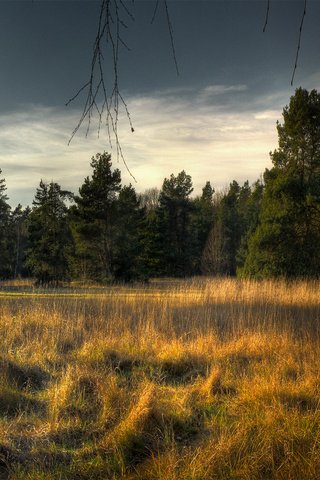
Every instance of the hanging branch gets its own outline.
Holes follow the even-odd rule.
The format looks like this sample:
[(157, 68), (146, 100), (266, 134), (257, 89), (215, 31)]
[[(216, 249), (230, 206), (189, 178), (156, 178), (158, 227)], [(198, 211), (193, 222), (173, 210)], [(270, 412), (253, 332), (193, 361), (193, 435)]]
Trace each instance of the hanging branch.
[(296, 72), (298, 61), (300, 48), (301, 44), (301, 40), (303, 27), (304, 21), (306, 14), (307, 0), (304, 0), (304, 9), (302, 15), (299, 32), (298, 44), (297, 46), (295, 62), (292, 76), (291, 81), (291, 86), (293, 85), (294, 77)]
[(167, 23), (168, 25), (170, 38), (172, 51), (174, 61), (176, 69), (177, 75), (179, 75), (179, 71), (176, 54), (175, 49), (174, 38), (173, 33), (173, 29), (169, 13), (167, 1), (168, 0), (164, 0), (165, 9), (166, 13)]
[[(299, 55), (300, 51), (302, 34), (305, 16), (306, 16), (307, 8), (307, 0), (304, 0), (304, 7), (302, 15), (300, 24), (298, 41), (296, 51), (295, 61), (291, 80), (291, 85), (292, 87), (293, 83), (298, 64)], [(265, 21), (263, 29), (263, 32), (265, 32), (268, 24), (269, 16), (270, 4), (270, 0), (267, 0), (266, 12)]]
[(151, 24), (153, 24), (157, 13), (159, 4), (159, 0), (156, 0), (156, 1), (153, 14), (151, 21)]
[[(65, 105), (68, 105), (80, 96), (83, 92), (86, 92), (86, 97), (83, 109), (78, 122), (71, 135), (69, 145), (85, 121), (87, 122), (86, 137), (89, 133), (94, 113), (98, 117), (98, 137), (102, 126), (105, 121), (105, 123), (111, 149), (114, 141), (116, 147), (117, 159), (121, 158), (125, 165), (130, 175), (134, 178), (128, 167), (124, 157), (119, 139), (118, 131), (119, 109), (123, 107), (132, 132), (134, 131), (128, 107), (119, 89), (118, 74), (119, 49), (120, 45), (129, 49), (121, 36), (121, 30), (128, 27), (122, 18), (124, 14), (132, 20), (134, 20), (132, 13), (124, 3), (123, 0), (102, 0), (101, 5), (96, 37), (95, 39), (89, 79)], [(105, 78), (103, 49), (107, 49), (112, 68), (107, 78)], [(108, 87), (106, 81), (111, 82), (112, 88)]]
[[(86, 91), (85, 103), (79, 120), (71, 135), (69, 145), (82, 125), (87, 121), (86, 137), (89, 133), (93, 117), (96, 115), (98, 119), (98, 137), (104, 123), (106, 128), (111, 149), (114, 141), (116, 147), (117, 159), (121, 158), (127, 170), (133, 179), (135, 179), (128, 167), (123, 154), (118, 133), (119, 112), (121, 108), (124, 109), (131, 131), (135, 132), (133, 126), (128, 107), (119, 89), (118, 69), (120, 46), (130, 50), (121, 35), (123, 29), (129, 28), (122, 18), (126, 17), (134, 22), (134, 17), (124, 0), (101, 0), (99, 19), (92, 57), (89, 80), (67, 101), (66, 106), (73, 102)], [(172, 51), (177, 74), (179, 73), (173, 34), (173, 29), (166, 0), (161, 0), (164, 6), (167, 23), (169, 30)], [(107, 77), (105, 71), (104, 49), (106, 53), (106, 57), (109, 62), (110, 68)], [(160, 0), (156, 0), (155, 6), (151, 23), (155, 20)], [(131, 0), (132, 7), (135, 0)]]
[(265, 21), (263, 29), (263, 34), (266, 30), (269, 18), (270, 1), (271, 0), (267, 0), (267, 4), (266, 11)]
[[(173, 31), (173, 27), (171, 21), (167, 0), (162, 0), (164, 5), (167, 24), (169, 32), (171, 47), (174, 62), (177, 74), (178, 76), (179, 74), (179, 70), (176, 53), (175, 48), (174, 36)], [(156, 0), (154, 9), (151, 21), (151, 24), (153, 24), (155, 20), (160, 2), (160, 0)]]

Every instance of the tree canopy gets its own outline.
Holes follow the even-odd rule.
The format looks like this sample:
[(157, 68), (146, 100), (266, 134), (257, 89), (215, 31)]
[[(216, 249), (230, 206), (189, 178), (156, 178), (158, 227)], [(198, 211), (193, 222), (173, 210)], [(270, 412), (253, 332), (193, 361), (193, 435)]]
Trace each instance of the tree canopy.
[(245, 274), (257, 276), (309, 276), (319, 275), (320, 269), (320, 114), (320, 96), (314, 89), (310, 93), (300, 87), (291, 98), (289, 105), (283, 109), (283, 124), (277, 123), (279, 143), (279, 148), (270, 154), (274, 167), (264, 173), (265, 189), (262, 201), (259, 225), (249, 241), (249, 250), (244, 269)]

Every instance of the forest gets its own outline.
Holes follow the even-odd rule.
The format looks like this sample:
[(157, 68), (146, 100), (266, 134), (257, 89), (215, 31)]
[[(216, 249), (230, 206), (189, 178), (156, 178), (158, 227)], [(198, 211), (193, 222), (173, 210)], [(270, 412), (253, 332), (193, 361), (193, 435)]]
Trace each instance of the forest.
[(319, 277), (320, 266), (320, 94), (315, 90), (309, 91), (299, 87), (291, 98), (288, 106), (283, 108), (283, 121), (277, 123), (278, 148), (270, 153), (273, 168), (266, 169), (261, 179), (251, 184), (247, 181), (241, 186), (235, 179), (224, 191), (216, 191), (208, 180), (203, 187), (201, 195), (192, 196), (193, 189), (192, 178), (183, 170), (164, 179), (161, 189), (150, 188), (139, 195), (132, 185), (121, 185), (121, 171), (113, 168), (111, 155), (105, 152), (96, 154), (91, 160), (92, 174), (85, 178), (76, 194), (65, 190), (58, 183), (41, 181), (36, 191), (32, 206), (24, 208), (20, 205), (12, 210), (6, 191), (5, 172), (0, 171), (0, 279), (31, 277), (40, 285), (55, 285), (73, 280), (89, 282), (110, 282), (147, 281), (150, 277), (229, 276), (260, 278), (294, 278)]

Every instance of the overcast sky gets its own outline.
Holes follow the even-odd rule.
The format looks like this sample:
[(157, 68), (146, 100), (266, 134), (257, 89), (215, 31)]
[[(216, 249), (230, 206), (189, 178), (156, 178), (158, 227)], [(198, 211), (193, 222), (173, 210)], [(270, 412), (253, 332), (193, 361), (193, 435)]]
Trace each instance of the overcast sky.
[[(89, 78), (93, 47), (99, 15), (100, 1), (1, 0), (0, 8), (0, 166), (7, 185), (10, 205), (31, 204), (40, 179), (59, 182), (63, 188), (76, 192), (86, 176), (91, 174), (90, 159), (97, 152), (109, 151), (113, 154), (114, 166), (121, 169), (124, 184), (133, 183), (139, 193), (150, 187), (161, 187), (164, 178), (183, 169), (192, 176), (196, 194), (208, 179), (217, 190), (234, 180), (254, 182), (270, 164), (269, 152), (277, 146), (276, 121), (281, 119), (282, 110), (297, 87), (320, 89), (320, 59), (319, 36), (320, 4), (318, 0), (308, 0), (298, 65), (293, 86), (290, 85), (297, 45), (304, 0), (271, 0), (267, 30), (263, 33), (267, 0), (246, 1), (238, 0), (168, 0), (180, 75), (176, 74), (163, 1), (160, 2), (155, 21), (151, 23), (156, 0), (124, 1), (134, 16), (134, 21), (123, 11), (122, 16), (128, 27), (121, 33), (131, 52), (121, 48), (119, 58), (119, 87), (128, 106), (134, 127), (133, 134), (125, 118), (120, 123), (120, 138), (125, 158), (137, 182), (132, 179), (109, 145), (107, 133), (103, 129), (98, 137), (94, 124), (87, 138), (81, 129), (68, 147), (68, 140), (80, 117), (86, 96), (80, 97), (66, 108), (66, 103)], [(105, 75), (113, 68), (105, 55)]]

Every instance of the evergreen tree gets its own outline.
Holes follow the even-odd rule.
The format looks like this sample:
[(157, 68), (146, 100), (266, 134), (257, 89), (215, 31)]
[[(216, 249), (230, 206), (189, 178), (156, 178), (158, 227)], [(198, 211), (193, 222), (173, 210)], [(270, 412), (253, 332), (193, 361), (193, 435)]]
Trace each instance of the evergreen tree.
[(12, 250), (12, 259), (11, 257), (13, 277), (16, 278), (22, 276), (26, 276), (30, 273), (25, 265), (26, 259), (26, 254), (28, 247), (28, 224), (29, 216), (31, 211), (29, 207), (24, 208), (19, 204), (12, 212), (10, 216), (10, 230)]
[(146, 273), (143, 267), (142, 260), (142, 232), (144, 216), (144, 211), (140, 207), (140, 202), (134, 189), (131, 184), (129, 186), (125, 186), (120, 190), (116, 206), (117, 210), (115, 236), (115, 242), (113, 266), (113, 275), (116, 280), (130, 281), (136, 279), (142, 279), (146, 277)]
[(248, 242), (258, 225), (264, 186), (260, 180), (258, 180), (250, 187), (246, 181), (240, 192), (238, 209), (239, 215), (239, 221), (241, 229), (241, 237), (236, 255), (237, 275), (243, 276), (243, 268), (248, 252)]
[[(8, 278), (12, 276), (12, 271), (11, 258), (12, 254), (11, 250), (9, 229), (10, 221), (10, 207), (7, 202), (8, 198), (5, 192), (6, 188), (5, 179), (0, 177), (0, 278)], [(2, 172), (0, 168), (0, 176)]]
[(144, 206), (144, 219), (142, 224), (141, 235), (142, 252), (141, 253), (141, 260), (145, 277), (154, 277), (161, 276), (166, 274), (166, 266), (163, 260), (163, 234), (161, 226), (161, 221), (159, 213), (159, 207), (152, 209), (149, 212)]
[(299, 87), (291, 98), (289, 106), (285, 107), (283, 111), (283, 124), (277, 123), (279, 142), (279, 148), (271, 154), (273, 168), (264, 173), (265, 191), (263, 196), (259, 226), (250, 238), (248, 254), (244, 267), (244, 274), (255, 276), (282, 276), (286, 277), (305, 276), (319, 276), (320, 267), (320, 96), (315, 90), (309, 92)]
[(79, 190), (79, 196), (75, 197), (76, 206), (73, 210), (73, 217), (72, 221), (76, 250), (76, 256), (74, 264), (75, 274), (81, 277), (98, 281), (105, 281), (114, 277), (114, 259), (117, 236), (116, 232), (117, 208), (117, 200), (121, 187), (121, 175), (118, 169), (112, 170), (111, 155), (107, 153), (99, 154), (92, 158), (91, 165), (93, 172), (91, 178), (86, 177), (83, 184)]
[(192, 218), (192, 228), (194, 247), (193, 246), (194, 254), (194, 274), (201, 274), (201, 258), (211, 229), (213, 224), (214, 214), (214, 207), (213, 200), (214, 190), (208, 180), (202, 190), (202, 195), (192, 200), (193, 207)]
[(227, 192), (216, 196), (213, 215), (214, 219), (212, 225), (202, 256), (202, 272), (206, 274), (215, 275), (233, 275), (240, 273), (247, 253), (248, 238), (257, 225), (260, 208), (263, 187), (260, 181), (255, 182), (251, 188), (247, 180), (241, 187), (235, 180), (230, 185)]
[(48, 184), (41, 180), (33, 202), (33, 208), (29, 218), (29, 246), (26, 264), (30, 269), (38, 284), (56, 284), (69, 278), (68, 253), (71, 243), (71, 237), (67, 219), (68, 210), (64, 200), (72, 198), (70, 192), (62, 191), (60, 186), (56, 183), (52, 182)]
[(159, 206), (156, 212), (156, 229), (154, 254), (158, 261), (158, 266), (160, 266), (160, 274), (172, 276), (185, 276), (190, 274), (193, 270), (193, 259), (191, 228), (191, 221), (192, 203), (189, 197), (193, 190), (191, 177), (183, 171), (176, 176), (172, 174), (169, 179), (165, 178), (163, 184), (159, 199)]

